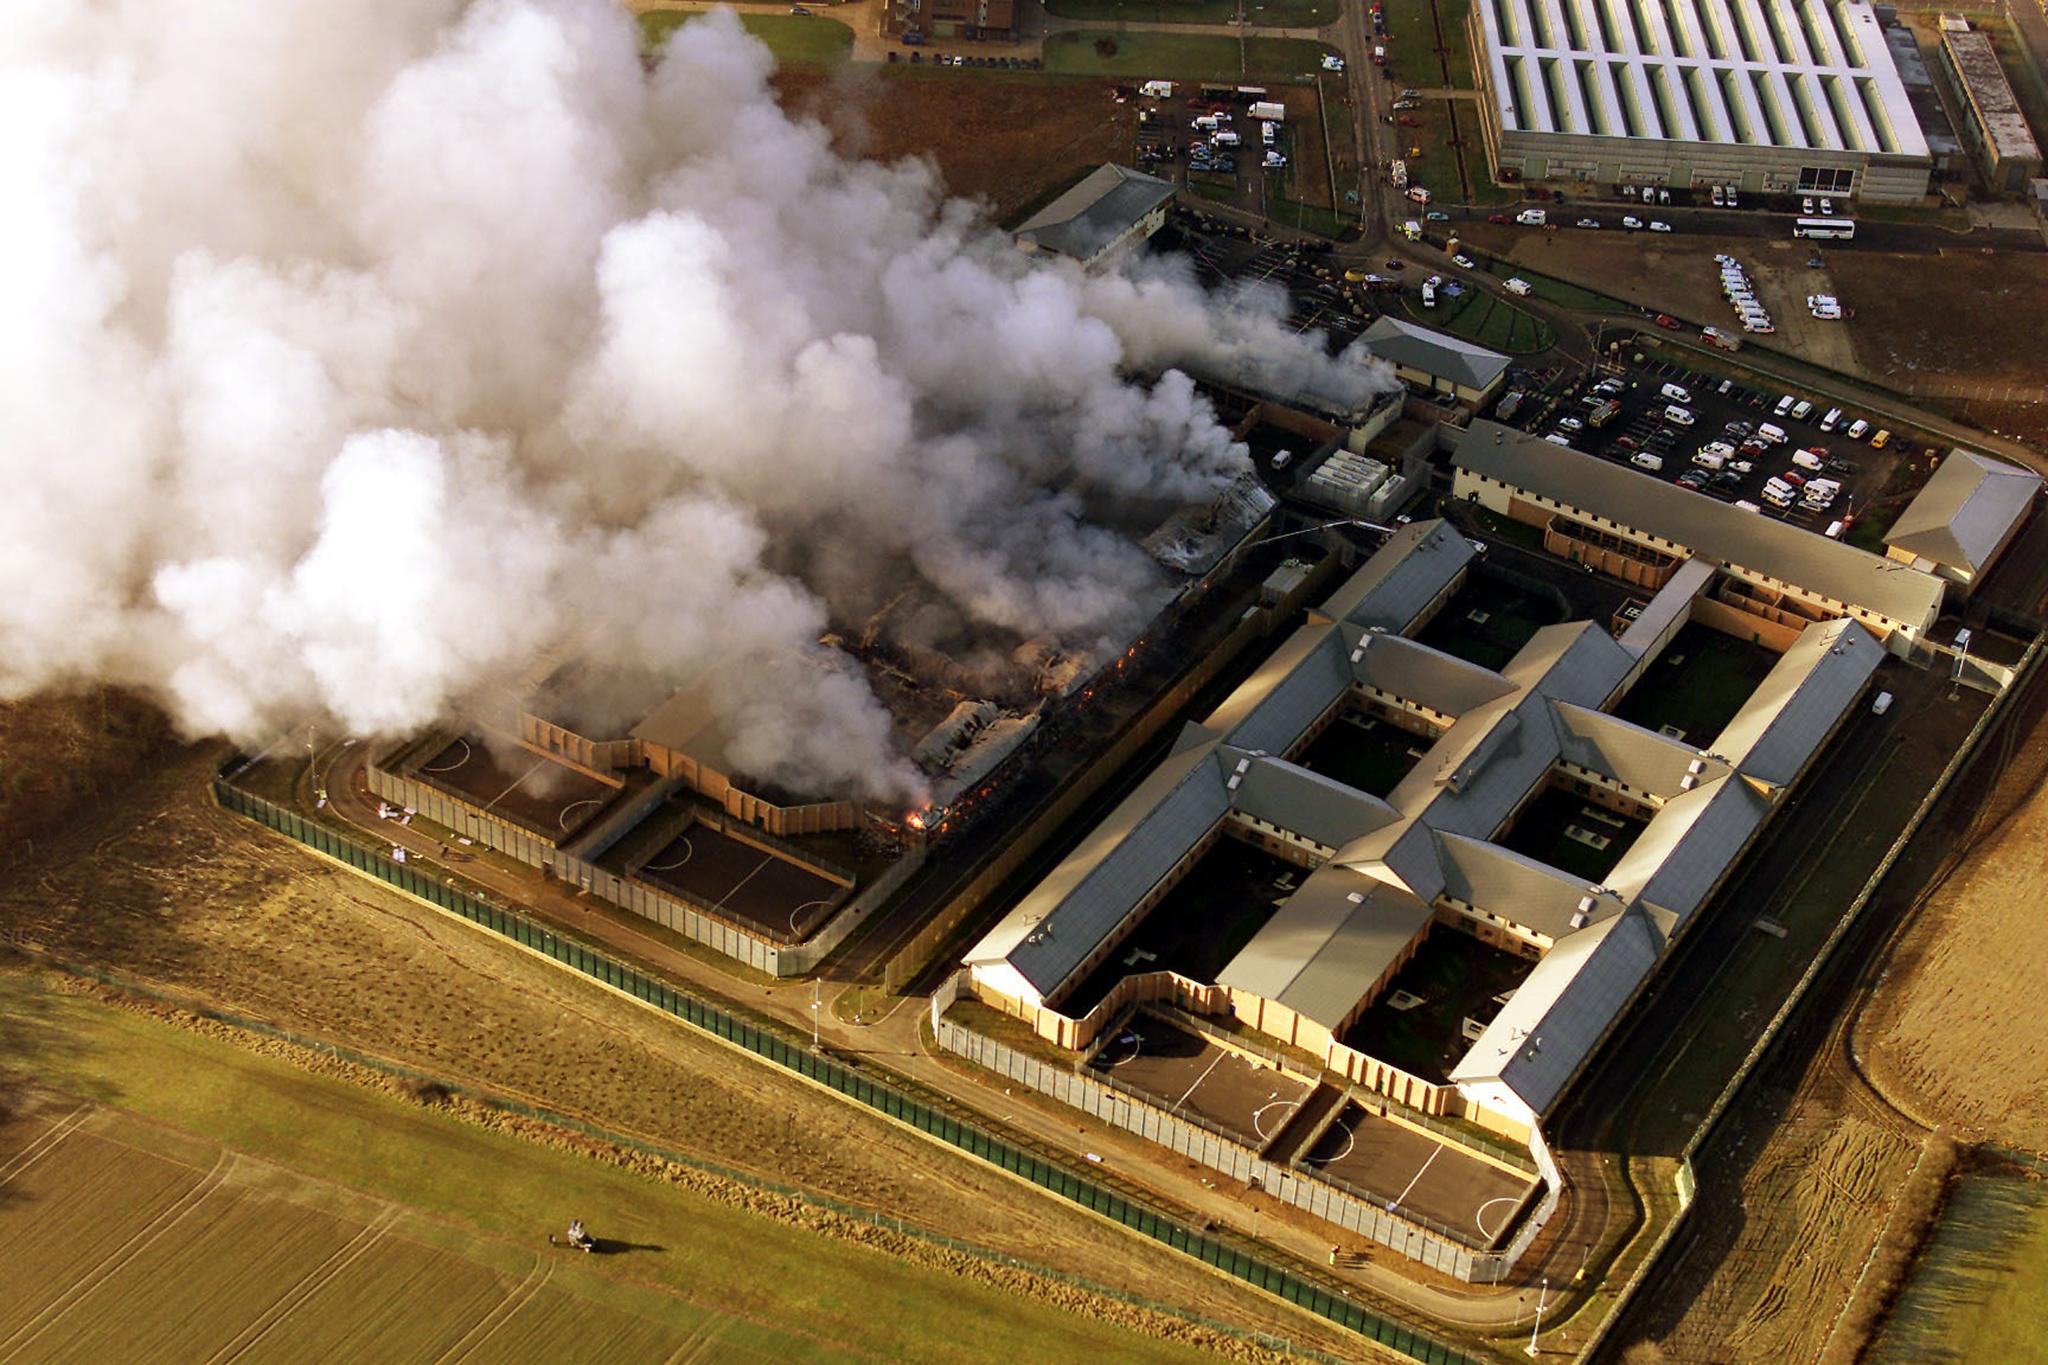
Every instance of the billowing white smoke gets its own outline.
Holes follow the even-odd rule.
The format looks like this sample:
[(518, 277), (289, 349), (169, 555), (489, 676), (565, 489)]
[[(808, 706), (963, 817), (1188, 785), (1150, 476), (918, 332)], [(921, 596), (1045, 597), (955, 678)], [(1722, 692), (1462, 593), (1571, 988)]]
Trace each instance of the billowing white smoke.
[(768, 55), (724, 15), (689, 24), (651, 75), (640, 64), (632, 23), (605, 0), (360, 0), (343, 4), (16, 5), (0, 44), (0, 696), (93, 678), (130, 682), (162, 696), (188, 730), (256, 738), (286, 718), (320, 712), (358, 732), (407, 732), (515, 679), (547, 650), (679, 681), (721, 664), (741, 763), (805, 782), (903, 789), (886, 717), (856, 676), (816, 643), (830, 621), (868, 610), (912, 571), (942, 593), (961, 625), (1096, 639), (1147, 611), (1155, 570), (1126, 538), (1093, 526), (1055, 485), (1195, 497), (1229, 480), (1245, 459), (1183, 377), (1131, 384), (1125, 372), (1249, 347), (1328, 364), (1252, 304), (1215, 305), (1185, 282), (1099, 278), (1025, 262), (972, 206), (946, 201), (927, 166), (842, 160), (819, 127), (785, 117), (767, 89)]

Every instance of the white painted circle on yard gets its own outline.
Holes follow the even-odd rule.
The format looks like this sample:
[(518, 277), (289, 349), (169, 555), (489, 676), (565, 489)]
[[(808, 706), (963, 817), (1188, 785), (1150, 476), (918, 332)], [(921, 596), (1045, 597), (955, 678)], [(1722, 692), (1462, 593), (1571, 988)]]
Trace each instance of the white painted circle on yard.
[(661, 864), (648, 864), (643, 867), (643, 871), (661, 872), (674, 870), (686, 864), (693, 854), (693, 846), (687, 836), (680, 838), (681, 856), (672, 862)]
[(456, 770), (466, 765), (472, 753), (471, 747), (466, 740), (459, 738), (454, 742), (462, 748), (461, 757), (451, 762), (446, 762), (426, 767), (423, 771), (430, 772), (447, 772)]

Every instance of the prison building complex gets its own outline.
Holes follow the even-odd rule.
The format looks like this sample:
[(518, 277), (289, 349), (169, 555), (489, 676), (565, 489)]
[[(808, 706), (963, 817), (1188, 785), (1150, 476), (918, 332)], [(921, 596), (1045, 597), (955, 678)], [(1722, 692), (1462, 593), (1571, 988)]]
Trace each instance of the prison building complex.
[(1476, 0), (1468, 21), (1482, 90), (1481, 124), (1490, 164), (1498, 180), (1579, 179), (1605, 184), (1726, 185), (1752, 192), (1822, 193), (1893, 203), (1917, 202), (1926, 193), (1932, 159), (1871, 4), (1854, 0)]
[(1944, 580), (1792, 525), (1490, 421), (1475, 421), (1452, 453), (1454, 495), (1541, 530), (1549, 551), (1652, 590), (1662, 587), (1683, 564), (1696, 557), (1712, 562), (1716, 573), (1694, 613), (1726, 633), (1784, 651), (1814, 622), (1850, 617), (1866, 627), (1893, 653), (1906, 657), (1936, 624), (1944, 599)]
[[(1173, 999), (1314, 1055), (1327, 1070), (1426, 1114), (1460, 1116), (1518, 1140), (1530, 1138), (1802, 773), (1849, 716), (1885, 654), (1874, 634), (1851, 619), (1809, 622), (1720, 731), (1701, 745), (1610, 714), (1703, 590), (1698, 570), (1673, 579), (1645, 617), (1667, 624), (1619, 641), (1586, 620), (1542, 627), (1496, 671), (1414, 639), (1473, 572), (1474, 546), (1434, 519), (1399, 531), (1205, 721), (1186, 728), (1173, 753), (965, 957), (977, 996), (1065, 1048), (1089, 1048), (1122, 1014), (1116, 991), (1081, 1015), (1064, 1007), (1220, 837), (1240, 838), (1307, 872), (1210, 984), (1172, 977)], [(1369, 1019), (1408, 960), (1446, 933), (1461, 933), (1532, 966), (1489, 1020), (1471, 1021), (1448, 1072), (1423, 1076), (1388, 1059)], [(1561, 870), (1501, 842), (1528, 805), (1552, 791), (1642, 826), (1599, 882)], [(1407, 735), (1417, 758), (1381, 797), (1297, 763), (1327, 727), (1362, 713)]]
[(1940, 576), (1966, 596), (2019, 533), (2043, 485), (2038, 474), (1968, 451), (1953, 449), (1887, 533), (1887, 555), (1891, 559)]

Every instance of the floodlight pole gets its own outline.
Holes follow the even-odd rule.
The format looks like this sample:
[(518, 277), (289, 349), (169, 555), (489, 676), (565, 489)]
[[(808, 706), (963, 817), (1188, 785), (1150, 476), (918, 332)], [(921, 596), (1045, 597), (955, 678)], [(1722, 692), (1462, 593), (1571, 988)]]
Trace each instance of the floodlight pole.
[(813, 983), (813, 999), (811, 1007), (813, 1026), (812, 1052), (817, 1052), (820, 1046), (819, 1035), (820, 983), (815, 977)]
[(1525, 1349), (1525, 1354), (1533, 1358), (1539, 1354), (1537, 1339), (1540, 1332), (1541, 1320), (1547, 1297), (1547, 1276), (1542, 1280), (1535, 1320), (1530, 1340)]

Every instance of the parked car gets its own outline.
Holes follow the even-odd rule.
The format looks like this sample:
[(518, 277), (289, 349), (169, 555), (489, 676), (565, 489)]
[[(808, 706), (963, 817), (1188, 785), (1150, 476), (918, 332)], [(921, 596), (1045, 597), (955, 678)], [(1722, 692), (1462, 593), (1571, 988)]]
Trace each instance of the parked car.
[(1583, 217), (1577, 220), (1575, 226), (1582, 229), (1598, 229), (1602, 226), (1599, 220), (1588, 217)]
[(1682, 325), (1677, 319), (1668, 314), (1659, 313), (1654, 320), (1658, 326), (1671, 330), (1679, 330)]
[(1669, 223), (1657, 220), (1651, 220), (1648, 225), (1651, 232), (1656, 233), (1670, 233), (1674, 230)]

